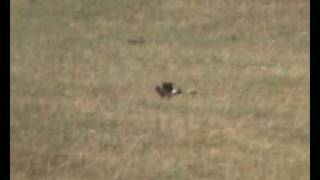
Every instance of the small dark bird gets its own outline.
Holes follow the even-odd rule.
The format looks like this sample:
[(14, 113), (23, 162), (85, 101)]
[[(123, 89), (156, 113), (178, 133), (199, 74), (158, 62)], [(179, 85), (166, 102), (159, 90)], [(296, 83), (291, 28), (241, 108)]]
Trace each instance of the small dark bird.
[(158, 93), (161, 98), (165, 98), (170, 99), (172, 96), (177, 95), (182, 93), (182, 90), (172, 83), (170, 82), (164, 82), (160, 84), (155, 87), (156, 92)]

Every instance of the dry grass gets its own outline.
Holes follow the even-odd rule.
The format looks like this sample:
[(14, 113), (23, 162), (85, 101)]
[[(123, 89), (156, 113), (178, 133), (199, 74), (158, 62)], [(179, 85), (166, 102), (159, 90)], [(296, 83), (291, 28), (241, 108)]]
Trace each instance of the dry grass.
[[(79, 0), (51, 1), (29, 0), (12, 0), (11, 8), (11, 178), (15, 180), (23, 179), (74, 180), (94, 179), (135, 180), (148, 179), (207, 180), (211, 179), (242, 180), (309, 180), (309, 0), (245, 0), (241, 1), (231, 0), (156, 0), (152, 1), (142, 0), (101, 0), (91, 1)], [(182, 95), (167, 101), (162, 100), (153, 92), (153, 84), (163, 80), (171, 80), (186, 88), (197, 88), (197, 96)], [(127, 39), (145, 37), (145, 44), (129, 44)]]

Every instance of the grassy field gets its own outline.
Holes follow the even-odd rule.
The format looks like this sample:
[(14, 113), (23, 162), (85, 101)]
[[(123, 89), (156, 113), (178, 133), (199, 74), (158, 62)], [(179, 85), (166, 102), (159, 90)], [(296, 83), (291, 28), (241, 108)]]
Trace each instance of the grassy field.
[[(42, 0), (11, 0), (11, 124), (11, 178), (15, 180), (107, 180), (274, 180), (309, 180), (309, 166), (309, 125), (309, 1), (305, 0), (141, 0), (60, 0), (54, 1)], [(169, 100), (160, 99), (154, 91), (154, 85), (162, 81), (174, 81), (185, 90), (193, 88), (197, 90), (197, 95), (182, 94)], [(139, 44), (129, 43), (128, 40), (144, 37), (145, 41)]]

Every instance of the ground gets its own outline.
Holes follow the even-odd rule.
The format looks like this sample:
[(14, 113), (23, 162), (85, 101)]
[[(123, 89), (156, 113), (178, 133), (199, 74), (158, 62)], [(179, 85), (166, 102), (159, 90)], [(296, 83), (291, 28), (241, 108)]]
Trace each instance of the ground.
[[(232, 180), (309, 180), (310, 157), (309, 132), (309, 1), (305, 0), (152, 0), (97, 0), (93, 1), (75, 0), (42, 1), (37, 0), (11, 0), (11, 79), (11, 125), (11, 178), (15, 180), (35, 179), (48, 180), (85, 180), (89, 179), (146, 180), (207, 180), (211, 179)], [(184, 90), (196, 89), (197, 95), (184, 94), (166, 100), (157, 96), (153, 86), (162, 81), (174, 81)], [(140, 43), (129, 43), (141, 37), (145, 40)]]

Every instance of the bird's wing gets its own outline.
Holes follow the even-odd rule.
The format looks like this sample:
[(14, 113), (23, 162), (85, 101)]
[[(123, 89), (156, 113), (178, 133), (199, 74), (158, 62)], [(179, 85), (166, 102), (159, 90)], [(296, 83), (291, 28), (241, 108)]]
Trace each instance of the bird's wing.
[(163, 89), (168, 92), (172, 92), (173, 88), (173, 84), (168, 82), (166, 82), (162, 84)]
[(163, 90), (164, 89), (158, 86), (157, 85), (155, 89), (158, 94), (162, 97), (166, 96), (165, 95), (165, 91)]

